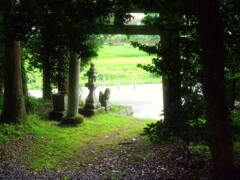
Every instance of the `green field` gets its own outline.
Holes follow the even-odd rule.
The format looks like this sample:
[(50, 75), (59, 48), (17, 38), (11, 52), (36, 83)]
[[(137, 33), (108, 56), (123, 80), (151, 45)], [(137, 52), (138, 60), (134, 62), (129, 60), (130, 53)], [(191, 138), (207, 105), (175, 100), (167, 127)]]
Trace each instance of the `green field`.
[[(108, 46), (106, 45), (101, 48), (99, 52), (99, 56), (92, 60), (99, 74), (97, 80), (100, 85), (102, 84), (103, 75), (106, 79), (106, 85), (109, 86), (116, 85), (120, 82), (121, 85), (134, 84), (135, 81), (137, 85), (138, 84), (152, 84), (161, 83), (161, 77), (150, 73), (142, 69), (137, 67), (137, 64), (141, 63), (142, 64), (147, 64), (151, 63), (151, 59), (155, 56), (150, 56), (146, 53), (138, 50), (129, 45), (119, 46)], [(27, 72), (28, 84), (28, 89), (42, 89), (42, 73), (38, 70), (32, 72)], [(87, 81), (87, 77), (83, 76), (89, 68), (88, 66), (81, 72), (80, 79), (80, 85), (83, 86)]]
[[(101, 85), (103, 76), (106, 78), (106, 85), (116, 85), (120, 81), (120, 85), (133, 84), (135, 80), (137, 84), (146, 84), (161, 83), (161, 77), (154, 75), (139, 68), (137, 66), (138, 63), (145, 64), (151, 63), (151, 59), (154, 56), (150, 56), (146, 53), (138, 50), (129, 45), (122, 46), (105, 46), (99, 51), (99, 55), (96, 59), (92, 60), (99, 74), (98, 81)], [(86, 77), (81, 76), (81, 80), (83, 83), (86, 82)], [(89, 67), (88, 66), (82, 74), (85, 74)]]

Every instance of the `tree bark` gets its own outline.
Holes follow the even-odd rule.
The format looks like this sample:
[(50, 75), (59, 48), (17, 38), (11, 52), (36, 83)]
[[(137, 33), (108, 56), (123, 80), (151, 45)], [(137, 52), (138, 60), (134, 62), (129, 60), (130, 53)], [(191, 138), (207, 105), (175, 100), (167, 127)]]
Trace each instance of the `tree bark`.
[(51, 83), (51, 66), (49, 57), (47, 55), (47, 50), (46, 52), (45, 47), (43, 47), (41, 51), (41, 55), (40, 56), (42, 64), (43, 76), (43, 99), (51, 99), (52, 92)]
[(58, 65), (57, 69), (58, 73), (57, 74), (57, 78), (58, 92), (63, 91), (67, 92), (68, 90), (68, 79), (64, 77), (64, 74), (62, 73), (66, 72), (66, 68), (65, 70), (66, 67), (64, 65), (65, 61), (64, 63), (64, 57), (65, 53), (66, 52), (62, 51), (60, 53), (59, 51)]
[[(0, 98), (3, 94), (3, 86), (2, 82), (0, 82)], [(2, 81), (2, 79), (0, 80), (1, 81)]]
[(163, 95), (164, 117), (164, 121), (173, 123), (175, 119), (174, 118), (175, 112), (172, 111), (177, 107), (175, 106), (181, 106), (181, 77), (180, 72), (181, 68), (181, 64), (179, 52), (179, 44), (177, 40), (179, 34), (175, 31), (166, 31), (161, 33), (161, 43), (163, 51), (163, 59), (165, 67), (166, 68), (164, 73), (162, 77), (163, 89)]
[(23, 89), (23, 94), (25, 97), (28, 96), (28, 91), (27, 80), (27, 76), (23, 61), (23, 59), (21, 64), (22, 70), (22, 75)]
[(209, 126), (211, 130), (212, 135), (210, 141), (210, 149), (212, 157), (212, 162), (213, 170), (215, 175), (215, 179), (235, 179), (234, 174), (235, 167), (234, 162), (231, 124), (230, 117), (229, 119), (230, 112), (228, 111), (225, 93), (225, 80), (224, 73), (225, 57), (225, 53), (223, 42), (223, 28), (221, 22), (219, 10), (218, 1), (214, 0), (203, 1), (199, 0), (196, 5), (196, 9), (199, 26), (199, 33), (202, 45), (203, 53), (202, 52), (204, 80), (203, 86), (206, 109), (206, 119)]
[[(20, 46), (20, 42), (18, 41), (13, 40), (9, 35), (9, 34), (5, 29), (4, 56), (4, 97), (2, 113), (1, 118), (1, 122), (4, 123), (19, 123), (25, 121), (27, 117), (24, 101), (23, 93), (22, 80), (21, 56)], [(5, 23), (7, 23), (13, 14), (13, 1), (4, 1), (4, 19)]]
[(43, 99), (51, 99), (52, 94), (52, 90), (51, 83), (52, 77), (51, 73), (52, 65), (50, 60), (50, 56), (49, 55), (55, 50), (52, 48), (51, 41), (51, 36), (49, 26), (48, 28), (49, 24), (48, 19), (46, 18), (43, 23), (41, 27), (42, 43), (43, 43), (42, 47), (40, 51), (40, 60), (42, 64), (43, 82), (42, 81), (43, 91)]
[[(3, 76), (0, 72), (0, 98), (3, 94)], [(0, 71), (3, 72), (3, 69), (0, 65)]]

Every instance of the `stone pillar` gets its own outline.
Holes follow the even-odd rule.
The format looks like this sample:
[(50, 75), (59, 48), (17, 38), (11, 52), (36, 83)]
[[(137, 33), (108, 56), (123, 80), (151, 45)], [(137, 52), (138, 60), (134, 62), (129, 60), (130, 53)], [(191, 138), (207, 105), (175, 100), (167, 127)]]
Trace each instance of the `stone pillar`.
[(69, 73), (69, 83), (68, 100), (67, 111), (67, 115), (62, 118), (62, 123), (67, 124), (75, 124), (82, 123), (83, 121), (83, 117), (78, 115), (78, 101), (79, 83), (80, 65), (80, 59), (78, 59), (78, 54), (74, 52), (71, 52), (70, 56)]
[(71, 52), (70, 57), (69, 75), (69, 91), (68, 100), (69, 102), (67, 108), (67, 116), (77, 116), (78, 112), (78, 97), (79, 83), (80, 65), (80, 59), (77, 58), (77, 53)]

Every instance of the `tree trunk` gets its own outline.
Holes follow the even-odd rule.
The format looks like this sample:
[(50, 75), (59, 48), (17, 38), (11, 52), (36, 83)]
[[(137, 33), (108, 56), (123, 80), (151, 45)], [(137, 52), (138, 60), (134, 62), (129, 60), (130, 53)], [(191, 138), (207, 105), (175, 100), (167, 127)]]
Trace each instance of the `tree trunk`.
[(21, 64), (22, 66), (22, 75), (23, 89), (23, 94), (25, 97), (28, 96), (28, 92), (27, 81), (27, 76), (24, 65), (23, 61), (23, 59)]
[(233, 110), (235, 109), (236, 93), (236, 89), (237, 81), (236, 79), (232, 79), (231, 82), (231, 98), (230, 109)]
[[(3, 77), (1, 73), (0, 75), (0, 98), (3, 94)], [(0, 66), (0, 70), (2, 73), (3, 69), (2, 66), (1, 68)]]
[(67, 116), (69, 117), (73, 117), (78, 115), (78, 103), (79, 87), (79, 83), (80, 65), (80, 60), (76, 57), (78, 57), (77, 53), (73, 52), (71, 52), (70, 57), (69, 74), (69, 86), (68, 101)]
[[(1, 42), (0, 47), (0, 96), (4, 95), (3, 94), (3, 58), (4, 50), (3, 45)], [(3, 22), (3, 12), (1, 8), (0, 13), (0, 23), (2, 26)], [(2, 42), (3, 40), (3, 32), (1, 28), (0, 30), (0, 41)]]
[(68, 71), (65, 68), (67, 67), (63, 65), (65, 64), (63, 63), (67, 63), (64, 60), (64, 56), (65, 52), (63, 51), (61, 52), (59, 52), (58, 64), (57, 71), (58, 71), (57, 76), (58, 92), (63, 91), (68, 91), (68, 79), (64, 76), (64, 72)]
[(50, 56), (49, 56), (54, 50), (52, 47), (51, 43), (51, 39), (50, 36), (51, 36), (50, 32), (51, 32), (48, 26), (48, 19), (45, 19), (41, 27), (42, 43), (43, 43), (42, 47), (40, 51), (40, 60), (42, 64), (43, 80), (43, 85), (42, 83), (43, 89), (43, 99), (51, 99), (52, 93), (51, 83), (52, 77), (51, 73), (52, 65), (50, 60)]
[(181, 106), (181, 77), (180, 73), (181, 67), (181, 63), (179, 55), (179, 43), (177, 39), (178, 37), (178, 33), (173, 31), (168, 31), (166, 32), (162, 32), (161, 35), (161, 42), (162, 48), (164, 52), (163, 57), (164, 64), (166, 68), (166, 69), (162, 77), (163, 89), (163, 94), (164, 116), (164, 120), (167, 122), (174, 122), (174, 118), (175, 112), (173, 112), (176, 107), (177, 106)]
[(40, 56), (42, 64), (43, 76), (43, 99), (51, 99), (52, 92), (51, 83), (51, 66), (49, 57), (47, 55), (47, 50), (46, 52), (45, 47), (43, 47), (41, 51), (41, 55)]
[(203, 86), (205, 102), (206, 106), (206, 119), (212, 133), (212, 136), (210, 140), (210, 148), (212, 159), (213, 170), (215, 174), (215, 179), (234, 179), (234, 172), (235, 168), (234, 163), (233, 150), (232, 135), (231, 122), (229, 116), (230, 114), (227, 107), (225, 92), (225, 83), (224, 70), (225, 60), (224, 56), (225, 54), (223, 42), (223, 29), (221, 23), (219, 9), (218, 5), (216, 0), (201, 1), (199, 0), (196, 5), (197, 16), (199, 24), (199, 32), (203, 50), (203, 64), (204, 82)]
[[(23, 93), (22, 80), (21, 55), (20, 46), (20, 42), (18, 41), (13, 40), (8, 34), (8, 33), (5, 28), (4, 57), (4, 97), (2, 113), (1, 118), (1, 122), (4, 123), (19, 123), (25, 121), (27, 117), (24, 101)], [(4, 19), (5, 23), (7, 23), (13, 14), (13, 1), (4, 1)]]

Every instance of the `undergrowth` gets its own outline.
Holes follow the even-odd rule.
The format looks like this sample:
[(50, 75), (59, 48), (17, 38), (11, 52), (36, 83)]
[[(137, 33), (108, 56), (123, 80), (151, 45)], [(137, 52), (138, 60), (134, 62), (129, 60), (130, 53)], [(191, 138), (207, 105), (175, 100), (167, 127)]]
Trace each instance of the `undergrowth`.
[(26, 123), (25, 125), (19, 124), (9, 124), (3, 123), (5, 124), (0, 124), (0, 150), (5, 145), (9, 143), (13, 140), (20, 140), (24, 138), (29, 131), (29, 127)]

